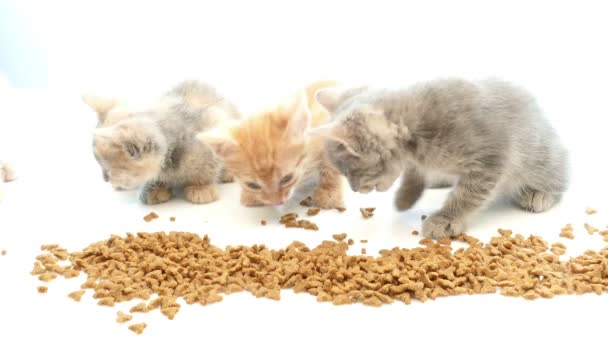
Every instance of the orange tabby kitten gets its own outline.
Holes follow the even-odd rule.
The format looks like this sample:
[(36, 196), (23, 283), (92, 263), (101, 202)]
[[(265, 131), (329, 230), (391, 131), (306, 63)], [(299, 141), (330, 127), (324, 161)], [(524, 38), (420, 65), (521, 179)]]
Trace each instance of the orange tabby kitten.
[(317, 91), (323, 88), (336, 86), (335, 82), (321, 81), (313, 84), (292, 99), (269, 110), (230, 125), (200, 134), (199, 138), (208, 144), (224, 161), (225, 167), (237, 179), (241, 186), (241, 203), (246, 206), (277, 205), (299, 201), (309, 196), (312, 200), (312, 205), (323, 208), (334, 208), (342, 206), (341, 176), (326, 159), (324, 153), (324, 137), (307, 137), (307, 129), (323, 124), (329, 120), (329, 113), (317, 103), (314, 96)]

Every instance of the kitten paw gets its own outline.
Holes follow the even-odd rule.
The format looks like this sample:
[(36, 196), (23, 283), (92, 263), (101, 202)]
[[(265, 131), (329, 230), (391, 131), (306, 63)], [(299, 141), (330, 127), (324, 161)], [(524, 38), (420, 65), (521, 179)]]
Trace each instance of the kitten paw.
[(140, 195), (140, 199), (144, 204), (151, 205), (163, 203), (168, 201), (172, 198), (172, 194), (170, 189), (164, 186), (156, 185), (143, 190)]
[(230, 183), (234, 182), (234, 177), (228, 171), (224, 170), (222, 170), (220, 176), (220, 182), (223, 183)]
[(538, 191), (529, 191), (519, 195), (514, 200), (517, 205), (523, 209), (529, 211), (537, 213), (546, 211), (554, 206), (557, 202), (558, 198), (554, 195), (549, 193)]
[(323, 209), (333, 209), (343, 207), (344, 205), (341, 194), (336, 191), (318, 191), (312, 195), (311, 199), (308, 203), (313, 207), (317, 207)]
[(420, 197), (420, 194), (409, 191), (398, 191), (395, 197), (394, 203), (397, 210), (400, 211), (405, 211), (410, 209), (413, 207)]
[(457, 236), (462, 234), (466, 228), (465, 224), (462, 220), (458, 219), (450, 219), (441, 215), (432, 215), (424, 220), (422, 226), (423, 235), (428, 238), (437, 239), (448, 237)]
[(241, 197), (240, 201), (243, 206), (250, 207), (255, 207), (264, 206), (264, 203), (263, 203), (256, 198), (253, 194), (246, 192), (241, 192)]
[(217, 186), (213, 185), (191, 185), (184, 187), (184, 194), (187, 200), (193, 203), (198, 204), (204, 204), (212, 202), (218, 199), (218, 195)]

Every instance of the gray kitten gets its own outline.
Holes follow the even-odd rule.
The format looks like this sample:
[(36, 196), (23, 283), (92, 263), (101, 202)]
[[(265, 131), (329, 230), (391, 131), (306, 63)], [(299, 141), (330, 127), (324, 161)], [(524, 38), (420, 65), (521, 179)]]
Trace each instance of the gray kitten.
[(206, 144), (195, 138), (197, 134), (214, 127), (222, 121), (239, 118), (239, 114), (235, 106), (218, 94), (212, 86), (196, 81), (183, 81), (151, 105), (138, 108), (134, 108), (115, 100), (102, 98), (96, 96), (84, 95), (83, 100), (98, 113), (98, 125), (94, 132), (94, 154), (102, 169), (104, 179), (110, 182), (116, 190), (124, 190), (142, 187), (140, 198), (145, 204), (155, 204), (167, 201), (172, 197), (172, 188), (177, 187), (184, 187), (185, 198), (194, 203), (206, 203), (216, 200), (218, 196), (216, 184), (220, 181), (230, 181), (231, 177), (224, 172), (220, 161)]
[(457, 182), (442, 208), (423, 221), (423, 232), (426, 237), (437, 238), (459, 235), (465, 231), (467, 218), (499, 194), (506, 194), (521, 208), (534, 212), (546, 211), (559, 201), (568, 184), (567, 153), (553, 129), (543, 116), (533, 97), (525, 90), (503, 81), (494, 79), (472, 82), (456, 79), (445, 79), (418, 84), (403, 90), (387, 90), (359, 88), (341, 92), (329, 89), (318, 91), (316, 99), (333, 113), (333, 122), (310, 132), (327, 136), (326, 151), (333, 165), (346, 176), (353, 190), (365, 193), (373, 190), (386, 191), (402, 173), (402, 183), (396, 194), (395, 204), (398, 210), (407, 210), (414, 205), (428, 185), (429, 174), (443, 177), (442, 186), (453, 177)]

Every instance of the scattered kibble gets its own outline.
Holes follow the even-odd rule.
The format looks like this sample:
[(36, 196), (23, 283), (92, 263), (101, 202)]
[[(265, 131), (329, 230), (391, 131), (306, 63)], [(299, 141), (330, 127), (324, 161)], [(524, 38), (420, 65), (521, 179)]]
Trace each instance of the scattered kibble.
[(421, 215), (421, 220), (424, 221), (427, 217), (427, 215)]
[(7, 255), (7, 251), (6, 250), (2, 250), (0, 253), (3, 257), (4, 256)]
[(261, 220), (261, 225), (265, 226), (266, 224), (267, 226), (267, 221), (265, 220)]
[(337, 207), (336, 210), (340, 212), (342, 212), (346, 211), (346, 208), (344, 207)]
[(560, 237), (571, 239), (574, 239), (573, 228), (571, 224), (567, 224), (561, 231), (560, 233)]
[(419, 235), (419, 231), (415, 230), (413, 230), (412, 233), (412, 235), (416, 236)]
[(376, 208), (360, 208), (360, 211), (363, 217), (364, 218), (366, 219), (372, 217), (374, 213), (375, 209)]
[(124, 323), (130, 321), (133, 317), (132, 315), (126, 314), (121, 311), (118, 311), (117, 313), (117, 317), (116, 322), (119, 323)]
[(80, 302), (82, 297), (85, 293), (87, 291), (83, 290), (79, 290), (72, 292), (69, 295), (68, 293), (68, 297), (74, 300), (75, 301)]
[(343, 241), (347, 236), (347, 234), (346, 233), (342, 233), (340, 234), (335, 234), (332, 236), (334, 240), (339, 241)]
[(48, 287), (44, 286), (40, 286), (38, 287), (37, 288), (38, 292), (42, 294), (43, 294), (47, 293), (48, 289)]
[(160, 217), (154, 212), (150, 212), (150, 213), (143, 217), (144, 221), (149, 222), (158, 218)]
[(366, 255), (367, 253), (366, 248), (362, 248), (361, 250), (361, 254)]
[(592, 215), (597, 213), (597, 210), (588, 207), (585, 212), (586, 212), (587, 215)]
[(139, 335), (140, 333), (141, 335), (147, 326), (147, 324), (142, 322), (143, 323), (134, 324), (129, 326), (129, 330), (133, 331), (134, 332)]
[(360, 240), (361, 243), (368, 243), (368, 240), (362, 239), (364, 240)]
[(317, 215), (320, 211), (320, 208), (311, 208), (307, 210), (307, 216), (313, 216)]
[(599, 231), (599, 229), (592, 226), (587, 223), (584, 223), (584, 226), (587, 231), (589, 235), (593, 235), (595, 233)]
[(297, 220), (298, 216), (296, 213), (289, 213), (284, 215), (280, 219), (280, 223), (284, 225), (287, 228), (302, 228), (310, 230), (318, 230), (318, 226), (314, 223), (310, 221), (306, 220)]
[(175, 222), (176, 220), (176, 218), (175, 217), (171, 217), (169, 218), (170, 222)]

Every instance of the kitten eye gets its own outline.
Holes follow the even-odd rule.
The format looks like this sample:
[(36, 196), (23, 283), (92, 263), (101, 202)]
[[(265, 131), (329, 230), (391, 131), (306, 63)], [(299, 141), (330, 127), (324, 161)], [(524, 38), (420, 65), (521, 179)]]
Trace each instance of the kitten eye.
[(253, 182), (247, 182), (246, 184), (250, 189), (255, 190), (260, 190), (261, 188), (262, 187), (258, 184)]
[(293, 178), (293, 174), (291, 173), (283, 177), (280, 181), (280, 185), (284, 185), (290, 182)]

